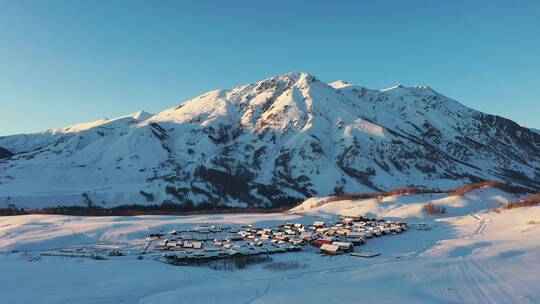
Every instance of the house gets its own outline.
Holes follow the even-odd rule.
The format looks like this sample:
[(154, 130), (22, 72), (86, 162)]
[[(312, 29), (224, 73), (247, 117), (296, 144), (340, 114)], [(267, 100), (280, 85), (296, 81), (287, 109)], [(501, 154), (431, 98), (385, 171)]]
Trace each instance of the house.
[(312, 241), (314, 239), (314, 235), (311, 233), (310, 233), (305, 232), (300, 234), (300, 238), (305, 240), (308, 241)]
[(315, 222), (311, 225), (317, 228), (323, 228), (325, 226), (325, 222), (321, 221), (317, 221)]
[(218, 226), (210, 226), (209, 229), (210, 232), (220, 232), (224, 229), (222, 227)]
[(348, 237), (353, 238), (362, 238), (364, 237), (364, 233), (363, 232), (355, 231), (349, 231), (347, 234)]
[(185, 240), (192, 240), (194, 239), (193, 235), (187, 234), (183, 234), (182, 236), (181, 234), (179, 238)]
[(320, 247), (320, 251), (322, 254), (335, 255), (337, 254), (340, 247), (336, 245), (328, 244), (324, 244)]
[(199, 233), (209, 233), (210, 231), (209, 227), (200, 227), (198, 230)]
[(192, 252), (191, 254), (191, 258), (192, 257), (198, 258), (205, 257), (205, 252), (199, 251), (195, 251), (197, 252)]
[(294, 245), (302, 245), (306, 244), (306, 241), (302, 239), (294, 238), (289, 241), (289, 242), (293, 244)]
[(176, 247), (176, 242), (166, 242), (168, 243), (164, 246), (168, 249), (172, 249)]
[(316, 240), (315, 239), (314, 245), (318, 247), (322, 247), (320, 246), (327, 244), (331, 244), (333, 240), (332, 238), (326, 237), (324, 238), (320, 238)]
[(353, 225), (353, 219), (351, 218), (344, 218), (342, 221), (343, 224), (348, 225)]
[(208, 235), (200, 235), (196, 237), (195, 236), (195, 240), (202, 241), (207, 241), (209, 240)]
[(318, 228), (317, 227), (316, 232), (320, 234), (324, 234), (328, 232), (327, 231), (330, 229), (326, 228)]
[(348, 237), (346, 239), (347, 241), (352, 243), (354, 245), (363, 245), (365, 242), (366, 241), (362, 238), (358, 238)]
[(360, 228), (365, 226), (367, 224), (364, 222), (355, 222), (353, 225), (353, 227), (357, 227)]
[(228, 236), (227, 239), (231, 241), (239, 241), (243, 240), (242, 236), (240, 235), (233, 235), (235, 234)]
[(401, 233), (402, 231), (400, 227), (396, 226), (393, 226), (390, 228), (392, 232)]
[(353, 250), (353, 244), (349, 242), (338, 242), (334, 241), (336, 242), (332, 242), (332, 245), (338, 246), (339, 248), (339, 250), (346, 252), (352, 252)]
[(348, 229), (340, 229), (336, 231), (337, 234), (343, 236), (347, 235), (349, 231)]
[(275, 240), (280, 241), (288, 241), (289, 239), (289, 237), (287, 236), (280, 235), (276, 235), (274, 238)]
[(238, 255), (241, 253), (236, 250), (230, 249), (232, 250), (227, 250), (226, 252), (229, 256), (233, 256)]
[(331, 228), (327, 229), (325, 233), (328, 235), (333, 235), (335, 234), (337, 230), (334, 228)]

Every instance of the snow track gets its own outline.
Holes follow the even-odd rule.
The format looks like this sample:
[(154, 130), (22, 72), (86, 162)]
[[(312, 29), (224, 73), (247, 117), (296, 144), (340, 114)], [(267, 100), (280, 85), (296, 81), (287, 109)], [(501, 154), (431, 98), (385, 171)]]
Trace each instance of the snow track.
[(478, 222), (478, 226), (473, 230), (473, 232), (468, 235), (464, 236), (465, 239), (468, 239), (480, 236), (484, 231), (486, 229), (487, 223), (488, 221), (482, 217), (478, 214), (472, 214), (469, 216)]
[(507, 282), (509, 279), (498, 274), (496, 268), (479, 261), (473, 258), (460, 262), (456, 263), (449, 268), (450, 275), (456, 284), (461, 283), (461, 288), (455, 291), (461, 302), (466, 303), (474, 299), (474, 303), (482, 304), (511, 303), (533, 303), (529, 298), (519, 296), (515, 288)]

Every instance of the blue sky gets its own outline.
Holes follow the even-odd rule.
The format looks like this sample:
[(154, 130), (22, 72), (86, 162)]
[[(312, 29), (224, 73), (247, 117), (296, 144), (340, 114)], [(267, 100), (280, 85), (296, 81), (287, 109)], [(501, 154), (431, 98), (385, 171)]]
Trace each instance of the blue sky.
[(105, 117), (113, 117), (143, 110), (155, 113), (212, 89), (233, 87), (291, 71), (307, 71), (328, 82), (340, 79), (371, 88), (385, 88), (399, 83), (405, 85), (428, 85), (472, 108), (510, 118), (523, 125), (540, 128), (540, 1), (534, 1), (464, 1), (156, 1), (52, 1), (0, 0), (0, 135), (37, 131)]

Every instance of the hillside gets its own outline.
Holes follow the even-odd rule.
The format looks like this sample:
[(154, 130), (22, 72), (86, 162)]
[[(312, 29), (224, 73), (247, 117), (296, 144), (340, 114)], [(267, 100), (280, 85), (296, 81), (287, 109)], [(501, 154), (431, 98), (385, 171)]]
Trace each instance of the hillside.
[(0, 205), (33, 208), (60, 205), (86, 205), (115, 206), (121, 204), (158, 204), (165, 201), (187, 205), (203, 203), (237, 206), (277, 206), (294, 203), (309, 197), (346, 193), (376, 192), (403, 187), (418, 187), (447, 189), (482, 180), (495, 180), (540, 191), (540, 134), (507, 119), (473, 110), (425, 86), (409, 87), (397, 86), (383, 90), (373, 90), (338, 81), (329, 85), (306, 73), (291, 73), (231, 89), (212, 91), (154, 115), (142, 112), (114, 119), (106, 119), (38, 133), (0, 137)]
[[(429, 220), (440, 217), (463, 216), (492, 208), (499, 208), (505, 204), (517, 200), (521, 196), (509, 193), (497, 188), (487, 186), (476, 189), (461, 195), (453, 195), (446, 193), (438, 193), (400, 194), (368, 199), (337, 199), (330, 197), (316, 197), (308, 199), (287, 212), (293, 214), (299, 214), (313, 216), (321, 216), (336, 215), (349, 216), (368, 215), (378, 217), (414, 220), (422, 219)], [(425, 206), (429, 202), (438, 207), (442, 208), (443, 212), (439, 214), (430, 214), (425, 211)]]

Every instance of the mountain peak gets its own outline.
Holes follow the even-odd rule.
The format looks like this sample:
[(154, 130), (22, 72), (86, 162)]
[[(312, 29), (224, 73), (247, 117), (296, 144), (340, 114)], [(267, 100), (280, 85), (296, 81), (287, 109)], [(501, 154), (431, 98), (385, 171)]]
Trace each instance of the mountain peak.
[(293, 77), (298, 78), (303, 77), (314, 76), (310, 74), (311, 73), (300, 71), (293, 71), (295, 72), (291, 72), (281, 75), (284, 77)]
[(290, 81), (294, 83), (303, 81), (312, 82), (320, 82), (322, 81), (315, 76), (307, 72), (290, 72), (288, 73), (268, 78), (258, 82), (256, 83), (261, 83), (271, 81), (282, 80), (286, 80)]
[(128, 115), (134, 119), (139, 120), (145, 120), (153, 116), (154, 115), (143, 110), (140, 111), (135, 113)]
[(328, 84), (335, 89), (340, 89), (342, 88), (351, 86), (352, 85), (348, 82), (343, 80), (338, 80)]

